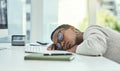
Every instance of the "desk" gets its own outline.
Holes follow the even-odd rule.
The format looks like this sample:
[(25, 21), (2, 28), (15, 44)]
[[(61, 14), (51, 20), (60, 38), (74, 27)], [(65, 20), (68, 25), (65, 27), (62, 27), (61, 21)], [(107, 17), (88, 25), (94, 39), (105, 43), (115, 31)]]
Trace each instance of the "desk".
[(12, 46), (9, 44), (5, 44), (3, 45), (11, 48), (9, 48), (4, 50), (0, 50), (0, 71), (120, 71), (120, 64), (118, 64), (114, 62), (103, 57), (93, 57), (78, 55), (76, 55), (75, 59), (72, 61), (48, 61), (32, 60), (33, 61), (29, 60), (24, 60), (24, 55), (25, 57), (26, 53), (24, 53), (24, 50), (26, 46)]

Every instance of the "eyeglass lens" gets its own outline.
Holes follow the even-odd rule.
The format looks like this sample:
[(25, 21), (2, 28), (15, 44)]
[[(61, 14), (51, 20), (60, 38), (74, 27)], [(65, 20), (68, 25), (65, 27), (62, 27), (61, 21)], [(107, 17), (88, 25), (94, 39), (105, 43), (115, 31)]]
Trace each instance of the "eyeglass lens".
[(58, 41), (62, 41), (64, 37), (62, 33), (59, 33), (58, 36)]
[(58, 43), (56, 45), (56, 50), (62, 50), (62, 45), (59, 43), (63, 40), (64, 36), (62, 33), (58, 33)]
[(57, 43), (56, 45), (56, 47), (57, 45), (56, 50), (62, 50), (62, 47), (60, 43)]

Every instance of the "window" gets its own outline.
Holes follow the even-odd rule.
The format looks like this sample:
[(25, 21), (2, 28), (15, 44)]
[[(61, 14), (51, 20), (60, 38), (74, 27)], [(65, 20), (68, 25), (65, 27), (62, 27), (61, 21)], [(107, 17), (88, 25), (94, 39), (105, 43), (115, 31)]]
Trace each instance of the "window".
[[(88, 11), (87, 2), (89, 0), (40, 0), (42, 1), (36, 0), (32, 0), (31, 2), (32, 6), (31, 4), (32, 9), (31, 16), (32, 16), (31, 18), (32, 24), (31, 29), (32, 27), (31, 34), (31, 42), (35, 42), (37, 40), (43, 42), (50, 42), (51, 40), (50, 41), (50, 36), (52, 32), (58, 25), (63, 24), (70, 24), (78, 28), (83, 29), (85, 28), (78, 27), (76, 26), (81, 26), (88, 15)], [(89, 23), (85, 24), (88, 25), (88, 24)]]
[[(8, 26), (7, 13), (7, 0), (0, 0), (0, 38), (2, 38), (6, 37), (8, 34)], [(3, 39), (1, 39), (1, 40), (2, 40)]]
[[(30, 38), (29, 36), (30, 35), (30, 32), (29, 31), (31, 30), (29, 28), (30, 27), (30, 18), (27, 17), (27, 21), (26, 21), (26, 12), (28, 17), (30, 15), (28, 14), (29, 12), (27, 11), (27, 7), (26, 6), (27, 4), (30, 4), (30, 2), (29, 3), (28, 2), (26, 2), (26, 0), (0, 0), (0, 7), (2, 7), (2, 6), (5, 7), (5, 8), (3, 8), (0, 10), (0, 13), (2, 13), (2, 14), (0, 14), (0, 16), (3, 16), (4, 15), (6, 17), (6, 14), (7, 14), (7, 19), (6, 18), (2, 18), (2, 21), (7, 20), (7, 22), (6, 21), (2, 23), (7, 23), (8, 22), (7, 26), (8, 26), (8, 33), (7, 36), (4, 37), (0, 37), (0, 42), (2, 42), (2, 43), (11, 42), (11, 37), (12, 35), (26, 35), (26, 39), (28, 43)], [(6, 6), (6, 2), (7, 2), (7, 12), (6, 12), (6, 7), (5, 7)], [(4, 4), (4, 5), (1, 5), (1, 4)], [(4, 27), (5, 29), (6, 27)], [(4, 2), (5, 2), (5, 5)], [(6, 24), (3, 24), (6, 25)], [(30, 7), (30, 5), (29, 6)], [(28, 25), (26, 26), (26, 25)], [(27, 0), (28, 1), (28, 0)], [(4, 11), (4, 12), (3, 11)], [(1, 19), (0, 19), (1, 20)], [(2, 34), (3, 34), (3, 33)]]
[[(63, 24), (68, 24), (72, 25), (76, 27), (82, 31), (85, 29), (89, 22), (88, 21), (89, 11), (90, 9), (90, 13), (92, 13), (92, 17), (94, 17), (94, 12), (91, 12), (92, 11), (93, 11), (94, 6), (91, 4), (89, 8), (89, 1), (87, 0), (7, 0), (9, 4), (8, 5), (8, 31), (9, 29), (8, 36), (5, 38), (0, 38), (0, 42), (11, 42), (11, 35), (22, 35), (22, 34), (26, 35), (26, 38), (27, 42), (30, 42), (30, 39), (33, 39), (35, 41), (48, 42), (52, 41), (50, 40), (50, 36), (52, 32), (58, 25)], [(93, 1), (95, 0), (91, 0)], [(91, 7), (92, 6), (92, 9)]]
[(8, 28), (7, 15), (7, 0), (0, 0), (0, 29), (7, 29)]
[[(74, 26), (80, 29), (81, 30), (83, 30), (83, 28), (79, 27), (76, 26), (81, 26), (81, 25), (85, 18), (88, 14), (87, 0), (59, 0), (58, 13), (58, 23), (61, 24), (69, 24)], [(87, 24), (86, 27), (88, 24), (87, 22)]]
[(116, 31), (120, 32), (120, 20), (119, 22), (120, 18), (120, 0), (99, 0), (98, 3), (98, 7), (99, 9), (97, 11), (97, 22), (96, 20), (97, 24), (107, 27), (111, 28)]

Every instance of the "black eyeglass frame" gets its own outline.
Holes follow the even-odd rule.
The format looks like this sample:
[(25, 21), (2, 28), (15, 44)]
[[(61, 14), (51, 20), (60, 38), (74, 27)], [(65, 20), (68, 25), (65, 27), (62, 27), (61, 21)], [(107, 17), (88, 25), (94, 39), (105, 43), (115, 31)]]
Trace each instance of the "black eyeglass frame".
[(56, 45), (55, 50), (62, 50), (63, 48), (62, 49), (63, 45), (62, 47), (61, 43), (64, 39), (64, 34), (61, 32), (65, 30), (61, 30), (58, 32), (57, 39), (57, 44), (56, 42), (55, 47)]

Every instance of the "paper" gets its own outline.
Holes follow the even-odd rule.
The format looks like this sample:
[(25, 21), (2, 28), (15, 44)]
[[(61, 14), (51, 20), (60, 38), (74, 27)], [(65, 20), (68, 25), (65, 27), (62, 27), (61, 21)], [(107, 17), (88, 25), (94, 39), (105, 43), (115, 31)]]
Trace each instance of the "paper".
[(39, 53), (49, 55), (72, 55), (72, 52), (63, 51), (59, 50), (56, 50), (48, 51), (46, 47), (44, 46), (29, 46), (31, 47), (26, 47), (25, 50), (26, 53)]

